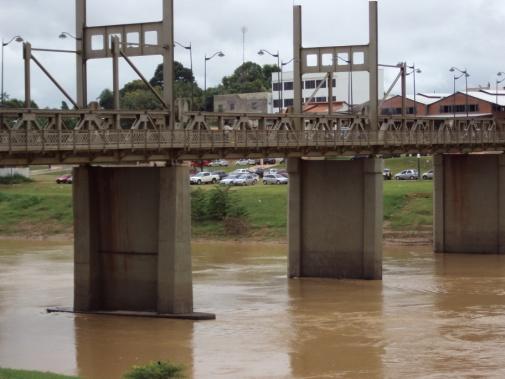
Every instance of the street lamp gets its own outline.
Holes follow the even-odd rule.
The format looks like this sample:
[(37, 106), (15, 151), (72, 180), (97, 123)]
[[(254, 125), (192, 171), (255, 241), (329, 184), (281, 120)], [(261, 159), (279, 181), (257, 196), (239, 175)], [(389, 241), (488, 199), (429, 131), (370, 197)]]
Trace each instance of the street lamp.
[[(280, 70), (281, 72), (280, 55), (278, 50), (277, 53), (278, 54), (274, 54), (265, 49), (262, 49), (258, 51), (258, 55), (262, 56), (266, 53), (275, 58), (277, 58), (277, 63), (278, 69), (277, 73), (279, 89), (278, 92), (278, 101), (280, 102), (282, 101), (281, 96), (281, 88), (280, 88), (283, 84), (282, 82), (281, 84)], [(282, 107), (279, 107), (279, 111), (280, 109)]]
[[(466, 99), (465, 103), (466, 113), (467, 118), (469, 117), (468, 94), (468, 77), (470, 77), (470, 76), (467, 71), (467, 69), (461, 70), (455, 67), (451, 67), (450, 72), (458, 72), (462, 74), (458, 77), (455, 76), (455, 81), (458, 79), (464, 76), (465, 78), (465, 87)], [(455, 82), (454, 83), (454, 98), (455, 96)], [(454, 101), (455, 103), (455, 98)]]
[(192, 50), (192, 46), (191, 41), (189, 45), (190, 46), (185, 46), (180, 43), (176, 41), (174, 41), (176, 45), (177, 45), (187, 50), (189, 50), (190, 54), (190, 68), (192, 77), (191, 90), (191, 106), (193, 110), (194, 104), (194, 83), (193, 64)]
[(415, 63), (411, 66), (409, 66), (407, 67), (413, 70), (411, 72), (406, 74), (407, 76), (411, 74), (413, 74), (413, 82), (414, 100), (414, 113), (417, 117), (417, 110), (416, 91), (416, 73), (419, 74), (423, 73), (421, 72), (423, 71), (415, 67)]
[(505, 78), (504, 78), (500, 80), (499, 77), (502, 77), (500, 76), (505, 75), (505, 72), (499, 72), (497, 73), (496, 86), (496, 105), (498, 110), (500, 108), (498, 102), (498, 88), (499, 84), (505, 81)]
[(207, 62), (217, 56), (220, 57), (224, 57), (225, 55), (222, 51), (218, 51), (209, 57), (208, 58), (206, 54), (205, 57), (204, 76), (204, 101), (206, 101), (207, 89)]
[(80, 41), (83, 39), (81, 38), (79, 38), (68, 32), (61, 32), (59, 36), (60, 40), (61, 39), (71, 38), (75, 40)]
[[(348, 101), (350, 109), (350, 113), (354, 113), (353, 96), (353, 68), (352, 66), (353, 64), (351, 59), (346, 59), (341, 56), (338, 54), (336, 54), (334, 63), (336, 65), (338, 65), (338, 60), (342, 61), (343, 62), (348, 65), (349, 65), (348, 80)], [(330, 99), (331, 102), (334, 99)], [(333, 85), (333, 83), (330, 84)]]
[(280, 78), (281, 84), (281, 103), (279, 112), (279, 114), (284, 107), (283, 90), (283, 68), (287, 65), (294, 61), (294, 58), (292, 58), (292, 59), (286, 62), (281, 62), (281, 68), (280, 66), (281, 72), (281, 80)]
[(4, 47), (8, 45), (14, 41), (18, 42), (22, 42), (24, 41), (22, 37), (18, 35), (19, 36), (15, 36), (8, 41), (9, 42), (4, 42), (3, 38), (2, 41), (2, 51), (1, 72), (1, 105), (3, 106), (5, 101), (4, 96)]

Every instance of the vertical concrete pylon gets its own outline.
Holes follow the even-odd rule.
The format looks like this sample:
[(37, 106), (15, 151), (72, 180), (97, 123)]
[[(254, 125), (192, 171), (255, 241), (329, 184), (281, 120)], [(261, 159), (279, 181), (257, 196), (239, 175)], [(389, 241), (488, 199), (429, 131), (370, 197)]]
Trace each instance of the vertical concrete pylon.
[(434, 252), (439, 253), (501, 254), (505, 254), (505, 154), (480, 154), (476, 155), (450, 154), (450, 155), (435, 155), (434, 177)]
[(310, 277), (368, 279), (382, 279), (383, 186), (383, 160), (376, 158), (363, 159), (352, 161), (312, 161), (292, 158), (288, 162), (288, 171), (290, 175), (288, 209), (289, 277)]
[(82, 109), (87, 108), (87, 64), (85, 50), (84, 36), (87, 23), (87, 7), (86, 0), (76, 0), (76, 28), (75, 33), (76, 41), (76, 51), (78, 52), (76, 55), (76, 99), (78, 106)]
[(379, 102), (378, 98), (379, 94), (378, 63), (378, 6), (377, 1), (369, 1), (369, 46), (368, 61), (370, 76), (369, 83), (370, 89), (369, 120), (372, 130), (379, 130)]
[(214, 318), (210, 315), (193, 313), (191, 254), (191, 234), (190, 195), (187, 166), (176, 165), (171, 167), (153, 168), (122, 167), (118, 168), (82, 167), (74, 169), (74, 186), (75, 267), (74, 312), (96, 313), (126, 311), (184, 318)]

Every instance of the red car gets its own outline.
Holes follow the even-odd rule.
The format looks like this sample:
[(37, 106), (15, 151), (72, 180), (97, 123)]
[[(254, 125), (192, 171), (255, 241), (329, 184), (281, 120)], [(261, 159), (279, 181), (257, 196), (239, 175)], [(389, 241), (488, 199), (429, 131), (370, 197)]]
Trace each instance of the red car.
[(198, 168), (204, 167), (208, 167), (210, 165), (211, 161), (209, 160), (200, 160), (198, 161), (192, 161), (191, 163), (191, 167), (200, 167)]
[(72, 184), (73, 180), (73, 178), (71, 174), (66, 174), (68, 175), (63, 175), (57, 178), (56, 181), (57, 184)]

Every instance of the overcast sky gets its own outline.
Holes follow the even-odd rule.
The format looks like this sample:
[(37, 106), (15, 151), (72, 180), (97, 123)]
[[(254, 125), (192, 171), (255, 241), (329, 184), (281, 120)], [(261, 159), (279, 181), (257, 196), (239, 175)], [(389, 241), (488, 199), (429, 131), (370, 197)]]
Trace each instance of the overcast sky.
[[(292, 3), (303, 5), (303, 42), (306, 47), (313, 46), (359, 44), (368, 43), (368, 0), (262, 0), (175, 0), (175, 39), (183, 44), (192, 43), (194, 50), (194, 72), (199, 83), (203, 88), (204, 56), (220, 49), (227, 55), (223, 58), (216, 58), (208, 64), (208, 86), (218, 84), (222, 77), (231, 73), (242, 61), (242, 26), (247, 27), (246, 40), (246, 59), (262, 64), (275, 62), (271, 56), (257, 56), (258, 49), (279, 50), (284, 61), (292, 59)], [(414, 62), (424, 71), (417, 79), (417, 91), (452, 91), (452, 77), (448, 70), (453, 65), (469, 69), (471, 86), (495, 83), (497, 71), (505, 71), (505, 0), (379, 0), (380, 62), (390, 64), (405, 60), (410, 64)], [(73, 49), (73, 41), (57, 39), (61, 31), (74, 32), (74, 0), (0, 0), (0, 36), (6, 40), (18, 34), (37, 47), (61, 49)], [(88, 25), (96, 25), (156, 21), (160, 20), (162, 0), (88, 0)], [(13, 97), (23, 98), (23, 77), (22, 50), (19, 44), (13, 43), (5, 48), (5, 90)], [(75, 90), (75, 67), (73, 55), (36, 53), (36, 55), (72, 95)], [(59, 106), (63, 97), (35, 66), (32, 75), (32, 98), (42, 106)], [(111, 62), (94, 60), (89, 63), (89, 99), (95, 99), (103, 88), (112, 88)], [(161, 57), (141, 57), (134, 60), (149, 79), (155, 68), (161, 61)], [(121, 84), (136, 78), (127, 65), (121, 64)], [(177, 48), (176, 59), (189, 67), (189, 56), (186, 50)], [(385, 89), (389, 86), (396, 73), (392, 70), (386, 73)]]

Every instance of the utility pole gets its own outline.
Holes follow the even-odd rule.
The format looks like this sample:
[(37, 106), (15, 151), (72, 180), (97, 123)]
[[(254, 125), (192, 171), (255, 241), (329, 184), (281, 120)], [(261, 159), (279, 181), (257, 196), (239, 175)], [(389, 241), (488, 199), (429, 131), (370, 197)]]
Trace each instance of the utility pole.
[(245, 62), (245, 36), (247, 32), (247, 29), (244, 25), (241, 29), (242, 34), (243, 50), (243, 65)]

